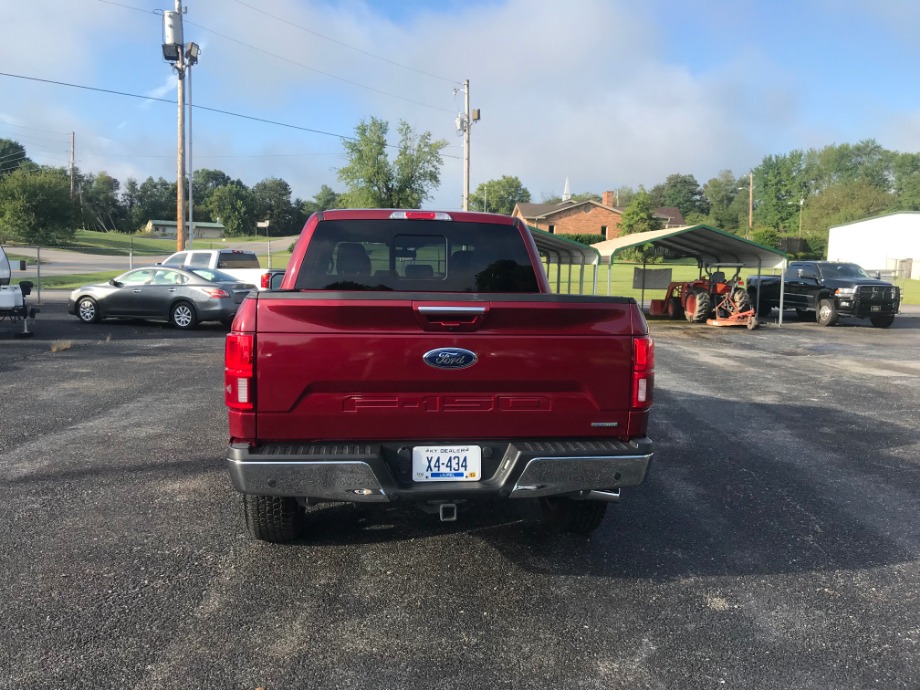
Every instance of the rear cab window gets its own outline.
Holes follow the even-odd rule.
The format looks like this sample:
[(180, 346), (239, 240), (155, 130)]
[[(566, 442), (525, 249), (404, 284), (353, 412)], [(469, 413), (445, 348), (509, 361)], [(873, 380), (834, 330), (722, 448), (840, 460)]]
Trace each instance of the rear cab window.
[(516, 227), (484, 223), (446, 221), (374, 219), (370, 220), (332, 220), (319, 222), (312, 236), (297, 277), (296, 289), (434, 292), (478, 292), (539, 293), (538, 281), (524, 243)]
[(227, 268), (235, 269), (238, 268), (261, 268), (257, 256), (253, 252), (235, 251), (222, 251), (218, 256), (218, 262), (216, 268), (220, 269)]
[(211, 254), (207, 252), (192, 252), (189, 257), (186, 265), (200, 267), (207, 267), (210, 262)]

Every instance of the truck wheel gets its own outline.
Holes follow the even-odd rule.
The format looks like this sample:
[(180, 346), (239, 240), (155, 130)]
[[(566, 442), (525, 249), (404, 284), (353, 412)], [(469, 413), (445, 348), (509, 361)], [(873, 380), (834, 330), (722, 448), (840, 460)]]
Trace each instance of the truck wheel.
[(693, 288), (687, 296), (685, 308), (685, 315), (688, 321), (698, 323), (704, 322), (708, 317), (711, 310), (711, 301), (708, 292), (699, 288)]
[(752, 306), (758, 308), (757, 316), (763, 318), (769, 317), (773, 308), (765, 303), (757, 304), (757, 294), (756, 290), (749, 290), (748, 293), (749, 300)]
[(668, 299), (667, 310), (668, 318), (672, 320), (678, 320), (683, 317), (683, 310), (680, 303), (680, 299), (677, 297), (672, 297)]
[(741, 288), (736, 288), (732, 294), (732, 301), (736, 309), (740, 312), (746, 312), (752, 310), (752, 305), (751, 298), (747, 292), (747, 291)]
[(295, 498), (289, 497), (254, 495), (243, 494), (242, 499), (243, 511), (248, 531), (253, 538), (274, 543), (279, 543), (292, 540), (302, 535), (304, 522), (304, 511)]
[(607, 510), (607, 503), (602, 501), (580, 501), (562, 497), (544, 497), (539, 499), (543, 522), (556, 531), (583, 534), (591, 534), (601, 523)]
[(880, 328), (888, 328), (893, 324), (894, 320), (894, 315), (878, 315), (876, 316), (871, 316), (870, 321), (873, 327)]
[(193, 306), (189, 302), (182, 301), (173, 305), (170, 311), (170, 323), (177, 328), (185, 330), (194, 328), (197, 324), (197, 315)]
[(95, 300), (89, 297), (81, 297), (77, 303), (76, 308), (76, 312), (79, 319), (85, 323), (97, 323), (101, 320), (98, 306)]
[(838, 313), (832, 299), (825, 298), (825, 299), (820, 300), (816, 316), (816, 319), (819, 324), (823, 326), (833, 326), (838, 320)]

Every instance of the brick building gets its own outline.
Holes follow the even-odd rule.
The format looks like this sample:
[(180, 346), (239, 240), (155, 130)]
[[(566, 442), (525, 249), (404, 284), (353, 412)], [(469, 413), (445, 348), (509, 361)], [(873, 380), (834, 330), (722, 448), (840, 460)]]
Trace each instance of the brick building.
[[(601, 202), (592, 200), (578, 201), (567, 199), (555, 204), (543, 204), (521, 203), (515, 206), (511, 216), (519, 218), (527, 224), (550, 233), (563, 235), (568, 234), (598, 235), (598, 241), (615, 238), (620, 235), (620, 224), (623, 210), (614, 206), (615, 194), (612, 190), (603, 193)], [(665, 221), (663, 227), (677, 227), (686, 224), (678, 208), (661, 208), (654, 211), (655, 216)]]

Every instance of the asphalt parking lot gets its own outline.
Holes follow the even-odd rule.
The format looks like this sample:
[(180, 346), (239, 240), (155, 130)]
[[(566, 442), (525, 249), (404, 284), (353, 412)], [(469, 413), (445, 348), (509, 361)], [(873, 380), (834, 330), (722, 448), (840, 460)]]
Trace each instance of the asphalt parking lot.
[(752, 331), (659, 321), (649, 324), (656, 341), (656, 400), (649, 434), (656, 443), (656, 458), (647, 484), (628, 491), (591, 538), (548, 533), (529, 504), (464, 505), (455, 524), (407, 508), (326, 506), (312, 512), (309, 535), (293, 545), (271, 546), (248, 539), (222, 461), (227, 432), (221, 391), (224, 328), (216, 323), (190, 333), (141, 322), (79, 323), (57, 298), (43, 305), (32, 339), (13, 339), (10, 324), (0, 322), (0, 546), (3, 556), (1, 688), (376, 688), (918, 688), (920, 680), (920, 312), (910, 310), (885, 331), (854, 320), (829, 329), (794, 319)]

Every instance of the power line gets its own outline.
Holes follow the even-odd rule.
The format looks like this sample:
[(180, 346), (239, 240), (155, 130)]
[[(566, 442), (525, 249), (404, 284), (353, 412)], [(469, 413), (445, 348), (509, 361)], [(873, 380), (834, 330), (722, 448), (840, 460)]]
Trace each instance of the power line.
[(372, 53), (357, 47), (350, 45), (278, 16), (240, 0), (233, 0), (237, 3), (278, 21), (323, 39), (357, 52), (398, 67), (453, 84), (459, 84), (461, 80), (451, 79), (430, 73), (395, 61)]
[[(419, 106), (453, 114), (454, 111), (415, 100), (356, 82), (309, 66), (291, 59), (284, 57), (236, 39), (232, 37), (186, 19), (183, 24), (196, 27), (219, 37), (268, 56), (350, 85), (369, 91), (414, 104)], [(97, 0), (104, 3), (138, 11), (148, 14), (147, 10), (107, 0)], [(444, 80), (453, 83), (458, 83), (454, 80)], [(441, 79), (443, 77), (434, 77)]]
[(41, 128), (28, 127), (7, 122), (0, 122), (0, 126), (16, 127), (17, 128), (49, 133), (56, 134), (60, 134), (69, 136), (71, 132), (66, 132)]
[(359, 88), (427, 108), (453, 114), (452, 110), (428, 104), (359, 83), (315, 68), (244, 42), (193, 22), (185, 20), (184, 24), (196, 27), (224, 39), (238, 44), (260, 53), (330, 78)]
[[(161, 102), (173, 105), (173, 100), (96, 87), (75, 84), (59, 81), (0, 72), (0, 76), (55, 85), (128, 97), (144, 100)], [(262, 118), (195, 104), (193, 108), (262, 123), (274, 125), (311, 133), (335, 137), (342, 140), (356, 141), (353, 137)], [(386, 148), (398, 148), (398, 146), (391, 144), (386, 144)], [(454, 156), (444, 155), (449, 158), (458, 158)]]

